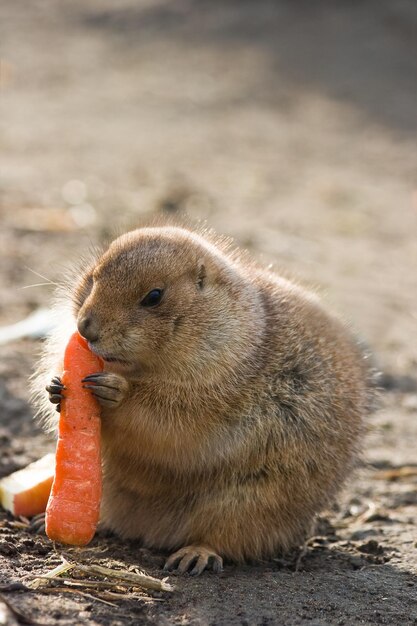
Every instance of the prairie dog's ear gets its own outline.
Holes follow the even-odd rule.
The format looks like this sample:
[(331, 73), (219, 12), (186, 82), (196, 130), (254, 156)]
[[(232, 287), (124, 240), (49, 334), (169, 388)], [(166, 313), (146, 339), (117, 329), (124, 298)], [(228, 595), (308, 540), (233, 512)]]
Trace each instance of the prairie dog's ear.
[(197, 279), (197, 285), (199, 289), (203, 289), (206, 279), (206, 267), (204, 262), (201, 258), (198, 262)]

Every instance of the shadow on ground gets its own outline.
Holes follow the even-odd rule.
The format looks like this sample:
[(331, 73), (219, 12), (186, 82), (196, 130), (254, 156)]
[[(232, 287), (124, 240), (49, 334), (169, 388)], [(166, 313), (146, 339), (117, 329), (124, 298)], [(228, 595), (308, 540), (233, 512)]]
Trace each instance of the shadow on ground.
[[(415, 33), (417, 26), (417, 5), (409, 2), (396, 2), (369, 0), (363, 3), (347, 1), (329, 2), (325, 0), (313, 3), (303, 0), (298, 2), (267, 0), (236, 0), (225, 3), (221, 1), (181, 0), (176, 2), (164, 1), (149, 3), (148, 7), (128, 5), (124, 7), (90, 8), (86, 5), (82, 12), (76, 11), (72, 17), (86, 28), (99, 29), (107, 36), (117, 38), (117, 46), (125, 47), (132, 56), (144, 41), (149, 41), (163, 32), (164, 39), (191, 52), (206, 47), (254, 49), (263, 57), (263, 73), (255, 72), (245, 94), (239, 96), (254, 103), (266, 103), (279, 108), (291, 108), (291, 98), (285, 96), (276, 80), (277, 75), (284, 75), (292, 87), (325, 94), (344, 103), (349, 102), (364, 112), (372, 123), (377, 121), (405, 134), (417, 130), (416, 101), (417, 49)], [(415, 54), (410, 54), (410, 46), (415, 49)]]

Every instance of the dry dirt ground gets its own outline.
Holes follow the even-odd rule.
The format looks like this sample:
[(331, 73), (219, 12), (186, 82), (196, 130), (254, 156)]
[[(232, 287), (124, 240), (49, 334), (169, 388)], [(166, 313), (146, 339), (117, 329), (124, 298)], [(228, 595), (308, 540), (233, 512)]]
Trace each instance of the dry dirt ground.
[[(370, 417), (364, 464), (333, 509), (324, 515), (295, 572), (295, 556), (243, 567), (227, 565), (223, 575), (175, 578), (176, 591), (168, 596), (114, 601), (115, 607), (78, 594), (1, 590), (0, 623), (17, 623), (4, 601), (22, 612), (31, 623), (56, 624), (306, 625), (417, 624), (417, 477), (417, 304), (416, 271), (417, 197), (413, 181), (416, 165), (417, 4), (412, 0), (319, 1), (247, 0), (102, 0), (60, 2), (3, 0), (1, 4), (1, 129), (0, 325), (10, 324), (50, 301), (53, 285), (30, 287), (33, 283), (60, 282), (67, 266), (90, 246), (154, 213), (183, 211), (232, 236), (245, 247), (318, 289), (329, 306), (347, 319), (371, 347), (385, 378), (381, 410)], [(27, 381), (35, 366), (39, 343), (22, 339), (1, 347), (0, 382), (0, 475), (4, 475), (53, 449), (53, 443), (32, 420)], [(10, 516), (0, 513), (0, 582), (6, 586), (51, 569), (60, 559), (48, 540), (15, 526)], [(71, 555), (85, 561), (138, 565), (160, 578), (163, 556), (99, 535), (88, 549)]]

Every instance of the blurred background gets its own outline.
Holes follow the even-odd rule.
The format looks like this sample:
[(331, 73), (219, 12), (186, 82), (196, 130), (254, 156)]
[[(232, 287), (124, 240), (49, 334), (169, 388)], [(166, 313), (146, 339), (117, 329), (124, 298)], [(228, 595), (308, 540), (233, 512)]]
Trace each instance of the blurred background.
[[(33, 0), (29, 3), (2, 0), (1, 141), (0, 324), (10, 324), (49, 302), (54, 286), (27, 287), (43, 281), (36, 272), (53, 282), (60, 282), (67, 266), (93, 244), (141, 223), (148, 215), (186, 213), (235, 238), (238, 243), (318, 289), (330, 306), (348, 320), (374, 351), (383, 370), (411, 376), (417, 372), (416, 299), (417, 232), (416, 159), (417, 94), (416, 3), (412, 0), (323, 1), (255, 0), (99, 0), (60, 2)], [(15, 345), (1, 367), (4, 375), (13, 379), (20, 348)]]

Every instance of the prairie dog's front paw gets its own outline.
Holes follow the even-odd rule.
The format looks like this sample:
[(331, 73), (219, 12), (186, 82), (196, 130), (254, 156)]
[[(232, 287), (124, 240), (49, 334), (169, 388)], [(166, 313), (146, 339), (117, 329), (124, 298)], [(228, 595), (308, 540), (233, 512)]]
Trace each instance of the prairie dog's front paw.
[(52, 377), (52, 379), (50, 384), (45, 388), (49, 395), (50, 402), (56, 405), (56, 410), (60, 413), (60, 404), (64, 396), (63, 392), (65, 388), (59, 376)]
[(129, 387), (129, 384), (124, 377), (118, 374), (107, 372), (98, 372), (100, 373), (91, 374), (82, 379), (83, 387), (91, 390), (92, 395), (93, 395), (103, 407), (115, 408), (121, 404), (127, 395)]

